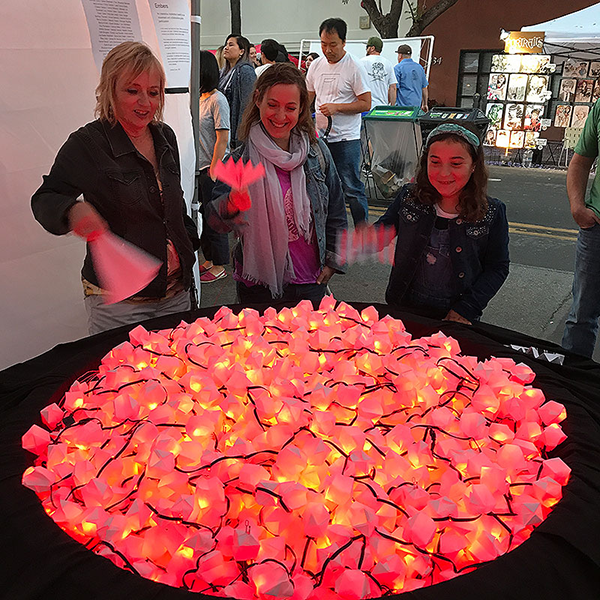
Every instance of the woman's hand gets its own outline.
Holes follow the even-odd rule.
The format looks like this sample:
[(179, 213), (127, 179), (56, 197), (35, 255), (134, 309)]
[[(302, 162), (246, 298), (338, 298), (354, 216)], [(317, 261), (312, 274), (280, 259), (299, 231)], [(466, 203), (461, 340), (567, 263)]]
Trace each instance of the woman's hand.
[(100, 234), (109, 229), (106, 222), (92, 205), (86, 202), (78, 201), (70, 210), (68, 214), (68, 219), (71, 230), (77, 235), (87, 240), (92, 237), (96, 237)]
[(324, 266), (320, 274), (317, 279), (316, 283), (319, 284), (327, 284), (335, 272), (336, 271), (332, 268), (326, 265), (327, 266)]
[(468, 320), (453, 310), (450, 310), (443, 320), (456, 322), (469, 325), (473, 324)]
[(233, 214), (237, 212), (243, 212), (247, 210), (251, 207), (251, 200), (247, 188), (245, 188), (240, 190), (232, 189), (229, 195), (227, 205), (227, 209), (228, 213)]

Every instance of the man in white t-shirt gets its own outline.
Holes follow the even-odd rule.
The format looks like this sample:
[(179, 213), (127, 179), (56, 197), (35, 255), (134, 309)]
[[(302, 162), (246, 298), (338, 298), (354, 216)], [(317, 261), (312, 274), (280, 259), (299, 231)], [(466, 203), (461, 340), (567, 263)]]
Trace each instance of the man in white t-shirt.
[(266, 39), (261, 42), (261, 65), (254, 70), (257, 78), (269, 67), (276, 62), (276, 60), (280, 46), (274, 39)]
[(360, 178), (361, 146), (360, 138), (361, 124), (361, 113), (369, 110), (371, 106), (371, 93), (364, 68), (345, 49), (347, 26), (343, 20), (338, 18), (329, 18), (322, 23), (319, 30), (323, 55), (313, 61), (307, 75), (307, 84), (310, 101), (315, 100), (317, 129), (320, 137), (325, 138), (339, 174), (345, 196), (350, 208), (355, 226), (365, 223), (368, 217), (368, 203), (363, 182)]
[(392, 63), (386, 58), (380, 55), (384, 45), (382, 41), (378, 36), (371, 36), (367, 42), (366, 47), (366, 56), (361, 59), (367, 73), (372, 96), (372, 101), (371, 108), (380, 105), (394, 105), (396, 101), (396, 80)]

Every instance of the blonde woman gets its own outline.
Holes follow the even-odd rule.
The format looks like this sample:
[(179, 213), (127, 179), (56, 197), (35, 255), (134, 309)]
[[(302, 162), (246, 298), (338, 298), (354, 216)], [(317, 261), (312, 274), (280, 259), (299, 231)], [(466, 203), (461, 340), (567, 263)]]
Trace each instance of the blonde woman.
[(199, 242), (195, 225), (187, 216), (180, 181), (180, 165), (175, 133), (162, 120), (164, 101), (165, 75), (160, 63), (147, 46), (138, 42), (125, 42), (112, 49), (105, 58), (97, 91), (96, 120), (73, 132), (60, 150), (50, 171), (32, 198), (32, 209), (35, 217), (50, 234), (63, 235), (72, 232), (86, 239), (107, 229), (161, 260), (162, 265), (155, 279), (135, 296), (110, 306), (103, 302), (104, 291), (100, 286), (90, 254), (85, 255), (82, 278), (90, 334), (154, 317), (190, 309), (190, 289), (192, 278), (192, 267)]

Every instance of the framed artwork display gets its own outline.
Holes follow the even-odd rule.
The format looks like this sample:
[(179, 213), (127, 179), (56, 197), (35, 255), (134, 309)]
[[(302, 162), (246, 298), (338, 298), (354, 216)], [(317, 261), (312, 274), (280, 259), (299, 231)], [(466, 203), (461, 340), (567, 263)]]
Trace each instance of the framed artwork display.
[(508, 104), (505, 111), (504, 122), (504, 129), (509, 130), (517, 130), (522, 129), (523, 120), (524, 112), (524, 104)]
[(525, 136), (524, 147), (528, 149), (533, 149), (537, 148), (537, 141), (541, 133), (534, 131), (525, 131)]
[(507, 100), (521, 102), (525, 100), (528, 81), (528, 76), (524, 74), (510, 74), (509, 83), (507, 91)]
[(588, 76), (595, 79), (600, 77), (600, 61), (592, 61), (590, 64)]
[(585, 105), (575, 105), (573, 108), (571, 126), (577, 128), (582, 128), (585, 124), (585, 122), (589, 113), (589, 106)]
[(507, 84), (508, 76), (502, 73), (491, 73), (490, 76), (487, 95), (487, 100), (505, 100), (506, 98)]
[(508, 148), (509, 146), (510, 134), (511, 132), (507, 130), (498, 130), (496, 138), (496, 147)]
[(571, 78), (563, 78), (560, 83), (559, 94), (559, 100), (563, 102), (573, 102), (575, 95), (577, 79)]
[(528, 104), (525, 109), (525, 113), (523, 121), (523, 130), (541, 131), (541, 120), (543, 116), (544, 112), (544, 105), (540, 104)]
[(509, 148), (523, 148), (524, 143), (525, 131), (511, 131), (510, 135), (509, 144)]
[(593, 93), (592, 96), (592, 102), (595, 103), (599, 98), (600, 100), (600, 79), (595, 82)]
[(537, 73), (546, 74), (550, 72), (551, 56), (538, 54), (526, 54), (521, 56), (521, 67), (520, 71), (524, 73)]
[(564, 62), (563, 67), (563, 77), (568, 77), (585, 78), (588, 74), (589, 64), (587, 61), (583, 61), (579, 59), (569, 58)]
[(495, 146), (497, 130), (495, 129), (488, 129), (483, 144), (489, 146)]
[(527, 94), (527, 102), (539, 103), (545, 101), (549, 78), (545, 75), (539, 75), (530, 75), (529, 78)]
[(583, 103), (591, 101), (594, 85), (594, 79), (578, 79), (577, 82), (575, 98), (575, 102), (581, 102)]
[(504, 109), (504, 105), (499, 103), (489, 103), (486, 108), (486, 115), (490, 120), (490, 128), (498, 129), (502, 127), (503, 115)]
[(521, 55), (500, 54), (492, 56), (492, 71), (496, 72), (513, 73), (518, 73), (521, 69)]
[(568, 127), (570, 124), (572, 109), (572, 105), (557, 105), (556, 109), (554, 121), (554, 127)]

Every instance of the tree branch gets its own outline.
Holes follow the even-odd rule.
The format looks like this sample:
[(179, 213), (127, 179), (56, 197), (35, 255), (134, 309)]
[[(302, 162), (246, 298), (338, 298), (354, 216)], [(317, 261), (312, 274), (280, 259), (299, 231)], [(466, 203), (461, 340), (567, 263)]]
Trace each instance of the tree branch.
[(392, 0), (389, 13), (384, 15), (377, 4), (375, 0), (361, 0), (361, 6), (368, 14), (374, 26), (383, 39), (386, 39), (398, 37), (398, 26), (402, 11), (404, 0)]
[(406, 35), (411, 37), (420, 35), (425, 29), (429, 25), (438, 17), (455, 4), (459, 0), (440, 0), (435, 5), (426, 11), (419, 17), (413, 21), (413, 24)]

